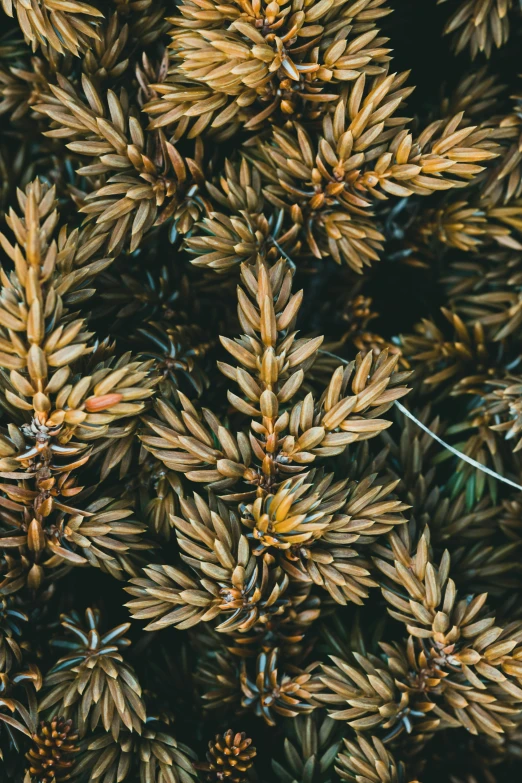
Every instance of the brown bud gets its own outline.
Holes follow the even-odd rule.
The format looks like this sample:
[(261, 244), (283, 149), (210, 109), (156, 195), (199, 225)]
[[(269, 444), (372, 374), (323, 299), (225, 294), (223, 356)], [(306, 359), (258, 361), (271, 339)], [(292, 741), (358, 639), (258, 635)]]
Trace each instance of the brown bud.
[(84, 422), (88, 414), (84, 411), (80, 410), (70, 410), (65, 413), (64, 419), (67, 424), (78, 425)]
[(270, 476), (275, 474), (276, 470), (274, 462), (270, 456), (266, 455), (262, 462), (262, 471), (265, 476)]
[(257, 473), (254, 469), (250, 468), (244, 472), (243, 477), (246, 482), (250, 483), (254, 483), (256, 482), (258, 478), (258, 474)]
[(303, 224), (303, 216), (301, 208), (295, 203), (291, 208), (290, 213), (292, 221), (296, 224), (301, 225)]
[(50, 427), (56, 427), (62, 425), (65, 417), (65, 411), (61, 410), (56, 410), (47, 418), (47, 425)]
[(44, 572), (43, 568), (39, 565), (33, 564), (31, 568), (28, 573), (27, 580), (27, 586), (31, 589), (35, 590), (39, 589), (43, 581), (44, 577)]
[(31, 380), (35, 381), (35, 382), (43, 380), (47, 374), (47, 364), (45, 355), (41, 348), (34, 343), (29, 350), (27, 357), (27, 367)]
[(52, 489), (56, 482), (54, 477), (50, 476), (48, 477), (39, 479), (37, 482), (38, 490), (44, 490), (48, 491)]
[(45, 546), (45, 535), (41, 524), (37, 519), (33, 518), (29, 526), (27, 534), (27, 544), (29, 549), (33, 552), (37, 553), (43, 550)]
[(278, 444), (278, 438), (276, 433), (270, 433), (266, 438), (265, 449), (267, 453), (273, 454), (276, 452)]
[(51, 407), (51, 403), (48, 396), (42, 392), (37, 392), (33, 397), (33, 404), (35, 411), (40, 412), (38, 413), (49, 411)]
[(278, 413), (278, 400), (275, 394), (269, 390), (265, 390), (262, 394), (260, 400), (260, 406), (262, 415), (267, 418), (275, 418)]
[(261, 376), (264, 384), (268, 386), (274, 385), (278, 379), (278, 366), (275, 351), (272, 347), (265, 350), (262, 360), (262, 367)]
[(48, 497), (39, 504), (38, 511), (43, 517), (48, 517), (53, 509), (53, 497)]
[(89, 412), (96, 412), (108, 409), (109, 408), (120, 403), (123, 399), (123, 395), (119, 393), (111, 393), (100, 396), (88, 398), (85, 403), (85, 409)]
[(39, 344), (43, 339), (45, 330), (41, 304), (38, 298), (35, 298), (31, 305), (27, 322), (27, 337), (30, 343), (34, 343)]
[(244, 476), (245, 472), (245, 467), (240, 464), (228, 459), (221, 459), (217, 461), (216, 466), (219, 472), (226, 477), (237, 478)]

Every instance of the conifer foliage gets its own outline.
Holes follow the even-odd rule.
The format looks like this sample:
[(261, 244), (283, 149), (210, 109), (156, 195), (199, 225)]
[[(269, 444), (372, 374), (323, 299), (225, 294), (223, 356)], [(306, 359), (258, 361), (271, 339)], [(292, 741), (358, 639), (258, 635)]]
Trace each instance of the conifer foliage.
[(522, 4), (516, 0), (116, 0), (1, 0), (0, 89), (0, 779), (22, 783), (340, 783), (515, 783), (522, 773), (522, 96), (519, 80)]

